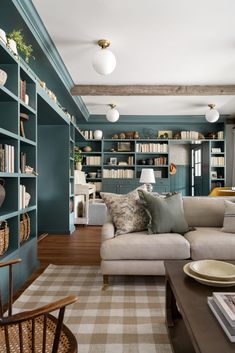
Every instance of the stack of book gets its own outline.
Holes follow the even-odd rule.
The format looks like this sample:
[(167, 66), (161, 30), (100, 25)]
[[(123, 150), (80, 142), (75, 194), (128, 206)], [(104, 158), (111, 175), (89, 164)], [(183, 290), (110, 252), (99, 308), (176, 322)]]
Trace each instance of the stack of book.
[(6, 144), (0, 144), (0, 172), (13, 173), (14, 173), (14, 146), (13, 146)]
[(224, 157), (211, 157), (211, 166), (223, 166), (225, 165), (225, 161)]
[(26, 189), (25, 185), (20, 185), (20, 209), (24, 209), (26, 206)]
[(231, 342), (235, 342), (235, 292), (214, 292), (212, 297), (208, 297), (208, 304), (218, 321)]

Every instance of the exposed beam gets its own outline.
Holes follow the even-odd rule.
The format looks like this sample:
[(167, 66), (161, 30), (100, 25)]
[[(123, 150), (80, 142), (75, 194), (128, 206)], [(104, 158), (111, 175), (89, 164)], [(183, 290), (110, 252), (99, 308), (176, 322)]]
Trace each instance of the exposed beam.
[(74, 96), (204, 96), (235, 95), (235, 85), (75, 85), (71, 90), (71, 94)]

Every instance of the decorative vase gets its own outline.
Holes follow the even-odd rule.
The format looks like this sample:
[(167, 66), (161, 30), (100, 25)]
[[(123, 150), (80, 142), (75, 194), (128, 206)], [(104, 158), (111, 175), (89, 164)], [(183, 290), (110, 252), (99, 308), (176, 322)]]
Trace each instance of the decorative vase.
[(140, 161), (142, 165), (145, 165), (146, 164), (146, 160), (143, 159)]
[(4, 179), (0, 179), (0, 207), (1, 207), (5, 199), (6, 194), (4, 186), (5, 185), (5, 181)]
[(135, 131), (133, 136), (135, 140), (136, 139), (139, 139), (139, 132), (137, 131)]
[(27, 192), (25, 194), (25, 207), (28, 207), (29, 206), (30, 198), (31, 200), (31, 195)]
[(7, 73), (3, 70), (0, 69), (0, 86), (4, 86), (6, 82), (7, 78)]
[(85, 146), (83, 149), (84, 152), (91, 152), (92, 150), (93, 149), (89, 146)]
[(18, 55), (17, 46), (17, 45), (15, 41), (16, 40), (10, 39), (8, 41), (9, 48), (13, 51), (14, 54)]
[(146, 160), (146, 163), (149, 165), (153, 165), (153, 160), (154, 159), (150, 158)]
[(94, 133), (94, 139), (100, 140), (101, 139), (102, 139), (103, 134), (102, 130), (95, 130)]
[(80, 170), (82, 170), (82, 166), (81, 162), (76, 162), (76, 170), (82, 171)]

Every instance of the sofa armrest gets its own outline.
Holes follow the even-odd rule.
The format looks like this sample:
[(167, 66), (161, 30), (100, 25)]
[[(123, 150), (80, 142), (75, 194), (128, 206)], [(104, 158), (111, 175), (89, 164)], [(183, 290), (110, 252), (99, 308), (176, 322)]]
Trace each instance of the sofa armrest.
[(101, 238), (101, 242), (114, 238), (115, 234), (115, 229), (114, 225), (111, 220), (107, 220), (105, 224), (102, 227)]

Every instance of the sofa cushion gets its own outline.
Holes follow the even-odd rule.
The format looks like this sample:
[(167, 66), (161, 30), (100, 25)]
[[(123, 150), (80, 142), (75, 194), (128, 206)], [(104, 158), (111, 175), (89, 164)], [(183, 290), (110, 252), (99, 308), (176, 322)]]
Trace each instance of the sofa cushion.
[(140, 202), (138, 193), (137, 189), (127, 194), (122, 195), (118, 194), (108, 193), (101, 192), (101, 196), (105, 203), (111, 216), (116, 229), (115, 235), (125, 234), (132, 232), (146, 230), (148, 222), (148, 216), (143, 205)]
[(182, 200), (182, 196), (178, 193), (161, 198), (153, 195), (149, 193), (142, 190), (138, 190), (140, 197), (144, 204), (148, 213), (149, 213), (150, 221), (148, 225), (148, 230), (149, 234), (164, 233), (168, 233), (173, 232), (183, 234), (188, 231), (188, 225), (184, 217), (184, 213)]
[(209, 196), (203, 197), (183, 197), (184, 214), (189, 226), (194, 227), (222, 227), (223, 225), (224, 213), (225, 209), (224, 202), (225, 199), (235, 202), (235, 197), (207, 197)]
[(222, 231), (225, 232), (231, 233), (235, 233), (235, 203), (226, 200), (224, 201), (225, 205), (225, 211), (223, 225)]
[(162, 234), (155, 235), (155, 234), (150, 235), (146, 232), (142, 232), (125, 234), (103, 242), (101, 246), (101, 256), (103, 260), (149, 260), (182, 259), (186, 259), (190, 257), (190, 246), (188, 241), (181, 235), (176, 233)]
[(235, 252), (235, 238), (234, 234), (230, 233), (225, 233), (221, 231), (221, 228), (209, 227), (200, 227), (193, 231), (194, 232), (189, 232), (185, 234), (185, 238), (189, 241), (191, 250), (191, 258), (194, 260), (206, 259), (229, 260), (234, 260)]

